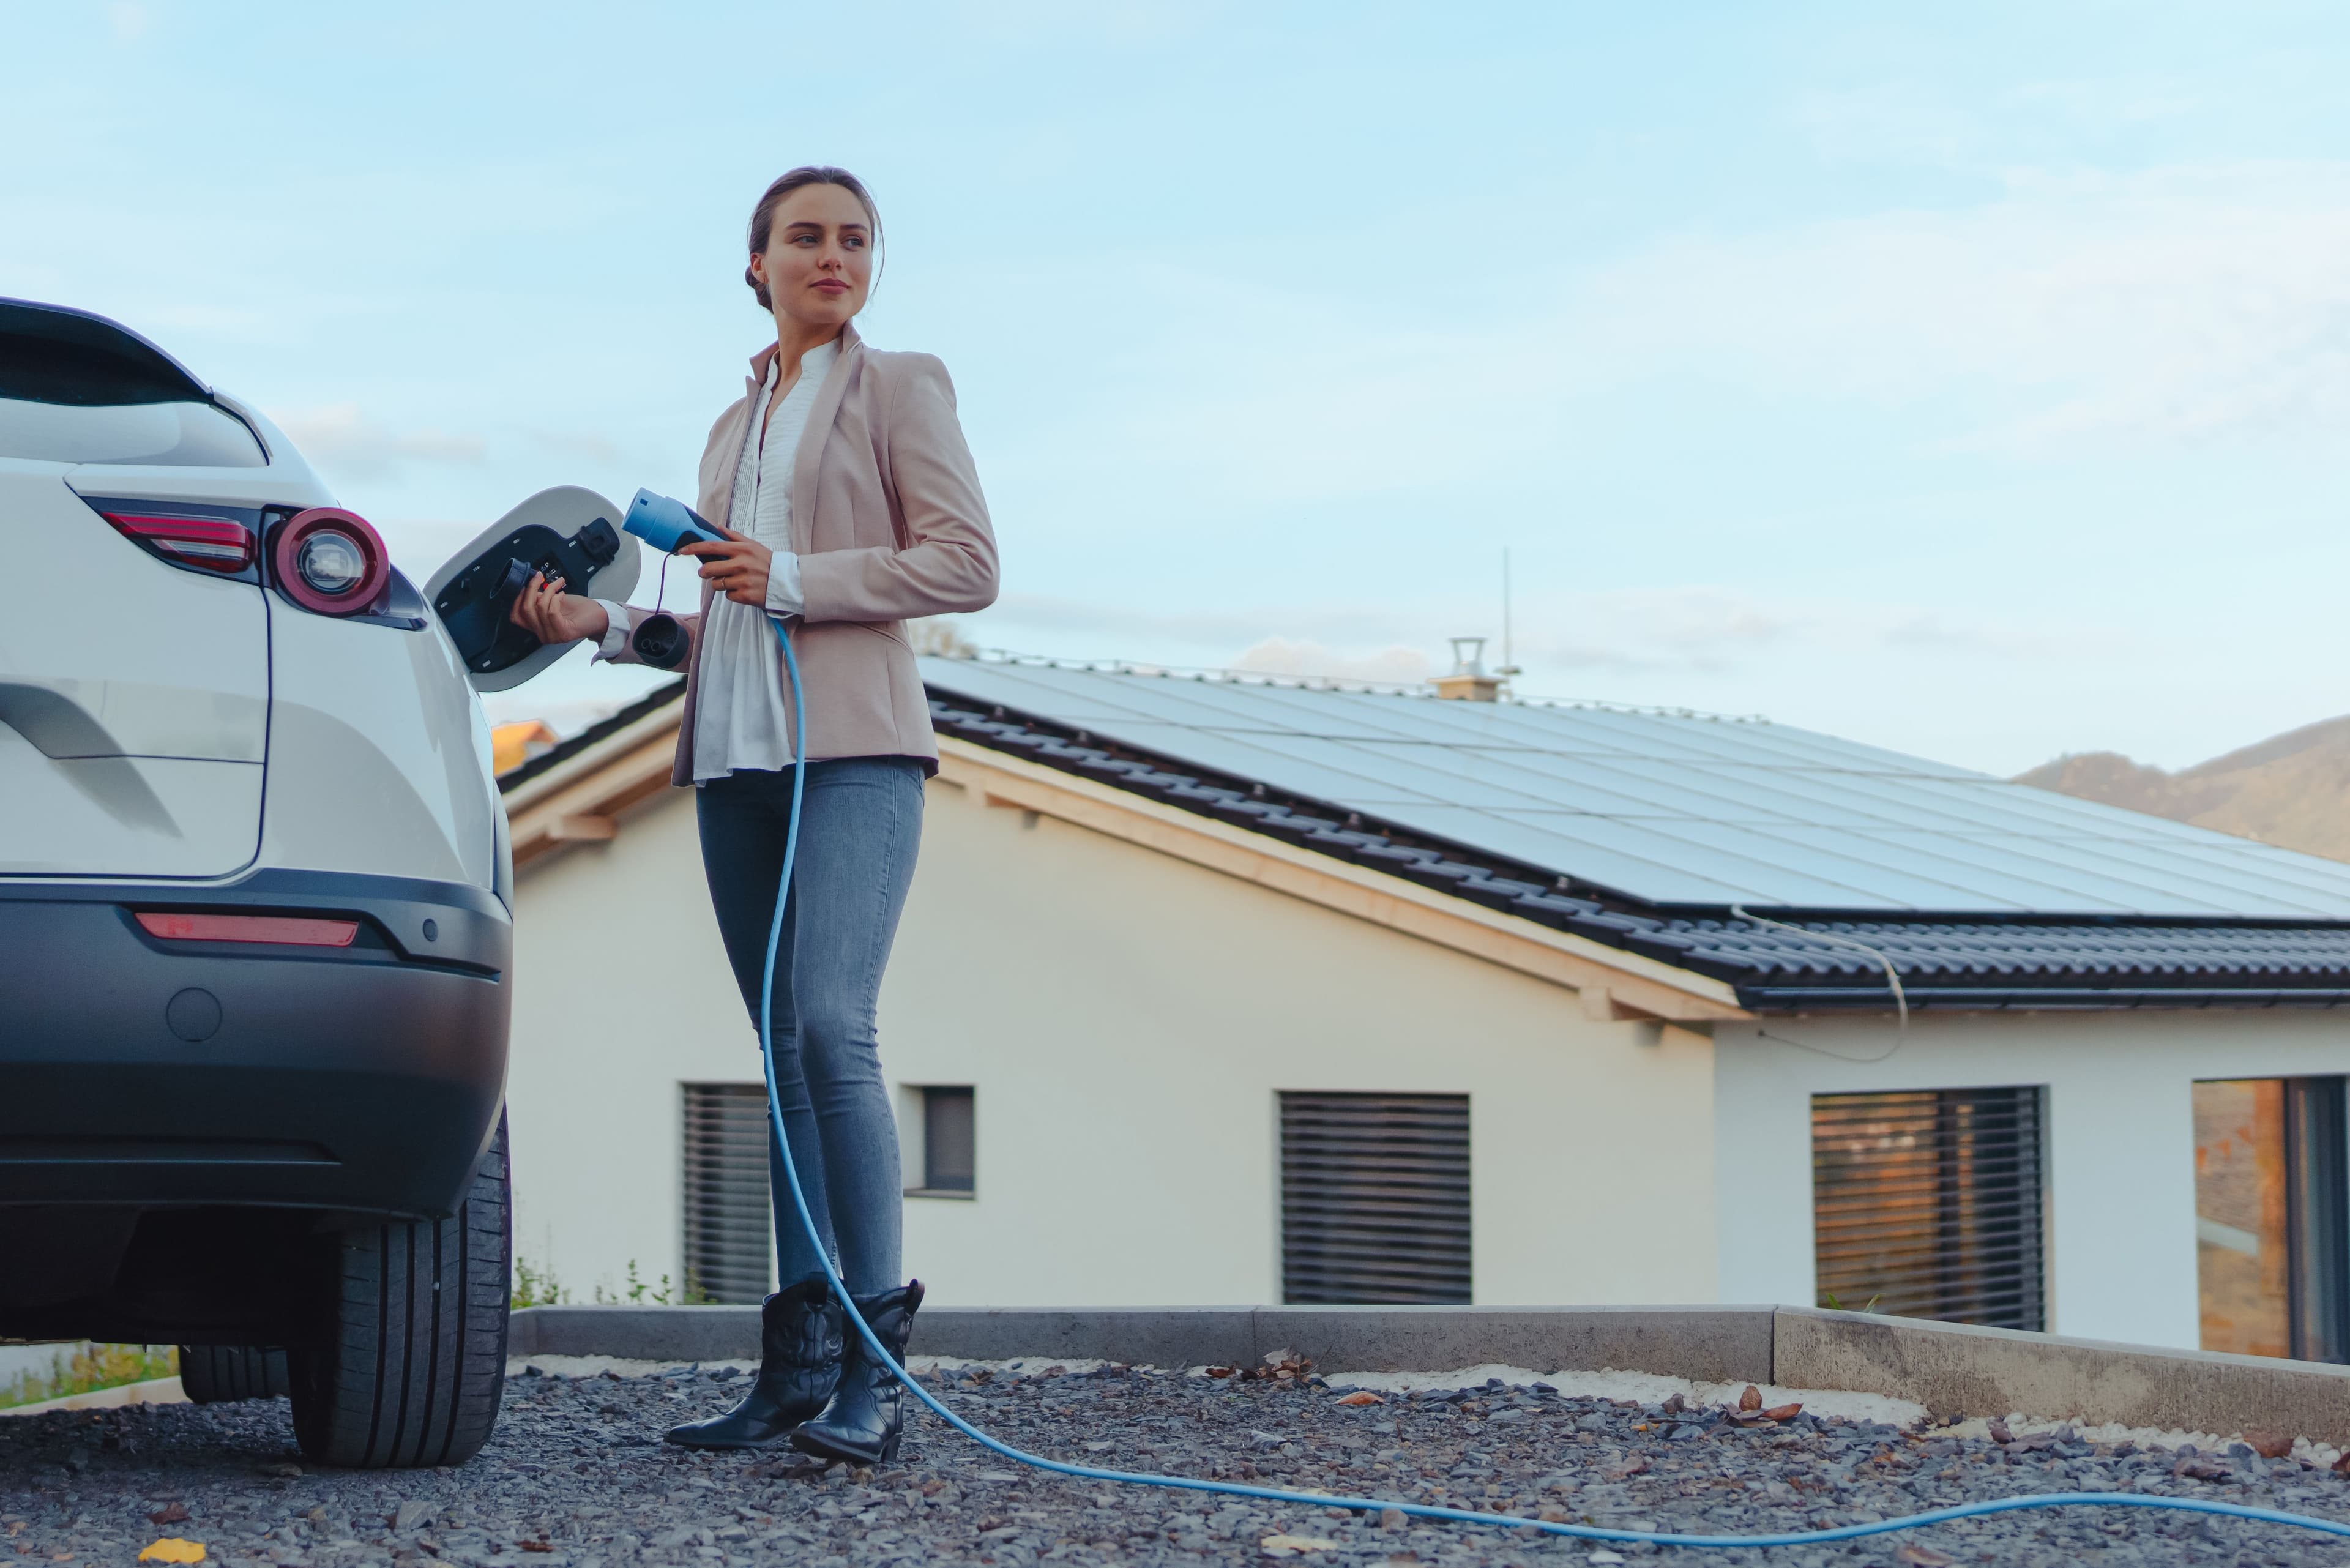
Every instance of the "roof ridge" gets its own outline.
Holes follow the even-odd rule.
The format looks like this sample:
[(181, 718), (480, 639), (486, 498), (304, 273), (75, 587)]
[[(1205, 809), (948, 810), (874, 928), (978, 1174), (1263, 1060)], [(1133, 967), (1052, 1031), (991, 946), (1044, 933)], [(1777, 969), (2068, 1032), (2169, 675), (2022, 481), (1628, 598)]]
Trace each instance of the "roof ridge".
[[(920, 656), (943, 660), (1149, 678), (1178, 679), (1355, 695), (1397, 696), (1426, 701), (1445, 701), (1427, 689), (1427, 682), (1391, 682), (1210, 666), (1191, 666), (1132, 659), (1076, 659), (988, 647), (971, 653), (931, 653)], [(1723, 713), (1678, 705), (1629, 703), (1606, 699), (1512, 694), (1499, 698), (1493, 705), (1589, 711), (1721, 722), (1773, 724), (1768, 715)]]

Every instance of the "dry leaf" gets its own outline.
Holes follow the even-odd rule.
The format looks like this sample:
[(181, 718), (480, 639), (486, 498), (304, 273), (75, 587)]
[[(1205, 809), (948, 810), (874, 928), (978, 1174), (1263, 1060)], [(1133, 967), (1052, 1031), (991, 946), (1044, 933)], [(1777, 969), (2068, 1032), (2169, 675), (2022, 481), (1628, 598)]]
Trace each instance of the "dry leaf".
[(1912, 1542), (1903, 1544), (1896, 1552), (1896, 1560), (1913, 1568), (1948, 1568), (1957, 1561), (1953, 1557), (1927, 1546)]
[(139, 1552), (138, 1561), (181, 1564), (201, 1563), (205, 1560), (205, 1548), (202, 1543), (180, 1538), (162, 1538)]
[(1344, 1397), (1336, 1401), (1339, 1405), (1352, 1407), (1380, 1405), (1385, 1402), (1379, 1396), (1367, 1390), (1360, 1390)]
[(1205, 1375), (1211, 1378), (1227, 1378), (1234, 1376), (1238, 1369), (1229, 1366), (1210, 1366), (1205, 1369)]
[(2243, 1440), (2261, 1457), (2272, 1459), (2286, 1457), (2292, 1453), (2293, 1441), (2292, 1437), (2263, 1429), (2247, 1428), (2242, 1434)]
[(1668, 1397), (1660, 1408), (1665, 1414), (1673, 1414), (1682, 1412), (1687, 1407), (1687, 1401), (1680, 1393), (1677, 1392)]
[(1762, 1408), (1762, 1398), (1757, 1386), (1749, 1384), (1744, 1389), (1738, 1399), (1738, 1408), (1742, 1411), (1757, 1411)]
[(1991, 1440), (2004, 1446), (2013, 1441), (2013, 1434), (2003, 1418), (1994, 1417), (1987, 1422), (1987, 1431)]
[(1784, 1422), (1792, 1419), (1802, 1412), (1804, 1407), (1799, 1403), (1790, 1403), (1763, 1410), (1762, 1414), (1767, 1418), (1775, 1422)]
[(152, 1523), (158, 1526), (164, 1526), (185, 1521), (192, 1517), (180, 1501), (172, 1501), (161, 1510), (151, 1512), (148, 1516)]
[(1330, 1539), (1282, 1534), (1264, 1537), (1260, 1542), (1261, 1548), (1266, 1554), (1284, 1556), (1303, 1552), (1337, 1551), (1337, 1542)]

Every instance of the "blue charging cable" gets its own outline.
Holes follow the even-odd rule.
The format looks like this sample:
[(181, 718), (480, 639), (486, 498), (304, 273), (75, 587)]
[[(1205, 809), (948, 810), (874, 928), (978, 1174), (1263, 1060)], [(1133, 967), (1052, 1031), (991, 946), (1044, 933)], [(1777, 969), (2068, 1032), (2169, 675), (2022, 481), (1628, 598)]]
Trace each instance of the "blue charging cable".
[(1337, 1496), (1067, 1463), (1028, 1453), (986, 1433), (950, 1409), (888, 1353), (858, 1311), (823, 1242), (805, 1198), (781, 1113), (772, 1044), (772, 992), (783, 924), (790, 892), (803, 801), (806, 753), (801, 680), (788, 629), (781, 618), (770, 617), (781, 643), (791, 691), (795, 750), (791, 807), (777, 900), (767, 945), (761, 1002), (760, 1036), (770, 1112), (796, 1211), (846, 1314), (871, 1354), (949, 1426), (987, 1449), (1018, 1464), (1067, 1477), (1366, 1512), (1398, 1510), (1408, 1516), (1510, 1529), (1531, 1528), (1546, 1534), (1602, 1542), (1721, 1548), (1824, 1544), (1998, 1513), (2075, 1505), (2144, 1509), (2230, 1517), (2350, 1538), (2350, 1523), (2275, 1510), (2200, 1500), (2129, 1493), (2074, 1492), (2019, 1496), (1970, 1503), (1898, 1518), (1828, 1529), (1742, 1535), (1647, 1532), (1556, 1522), (1407, 1501)]

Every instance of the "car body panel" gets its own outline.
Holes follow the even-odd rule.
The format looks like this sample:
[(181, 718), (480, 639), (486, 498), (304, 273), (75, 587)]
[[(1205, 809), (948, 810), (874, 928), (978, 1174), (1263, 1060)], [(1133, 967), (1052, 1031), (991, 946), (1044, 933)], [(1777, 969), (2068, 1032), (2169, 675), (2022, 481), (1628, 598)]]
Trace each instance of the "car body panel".
[(504, 807), (495, 791), (487, 722), (437, 621), (415, 632), (345, 622), (303, 611), (273, 597), (270, 608), (276, 649), (269, 785), (261, 857), (264, 865), (462, 881), (487, 888), (494, 879), (496, 818)]
[(69, 487), (66, 465), (0, 459), (0, 545), (32, 590), (15, 595), (0, 629), (0, 793), (12, 807), (0, 816), (0, 875), (225, 875), (251, 862), (258, 841), (270, 681), (268, 615), (259, 586), (188, 571), (157, 559), (120, 535)]
[[(142, 1205), (253, 1203), (417, 1216), (452, 1213), (496, 1119), (505, 1066), (511, 926), (503, 906), (484, 888), (412, 879), (260, 871), (225, 885), (0, 883), (0, 994), (11, 998), (0, 1047), (0, 1203)], [(362, 938), (348, 949), (296, 949), (160, 940), (137, 925), (140, 909), (340, 916), (360, 922)]]

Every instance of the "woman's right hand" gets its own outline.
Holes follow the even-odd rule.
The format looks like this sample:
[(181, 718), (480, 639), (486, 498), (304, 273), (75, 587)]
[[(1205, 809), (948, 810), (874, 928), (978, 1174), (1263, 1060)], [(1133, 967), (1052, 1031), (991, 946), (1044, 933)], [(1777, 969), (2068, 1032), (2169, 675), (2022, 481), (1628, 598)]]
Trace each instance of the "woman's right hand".
[(548, 645), (562, 645), (584, 639), (600, 639), (608, 629), (609, 618), (603, 607), (592, 598), (563, 593), (564, 578), (546, 579), (543, 574), (535, 574), (516, 597), (510, 619)]

